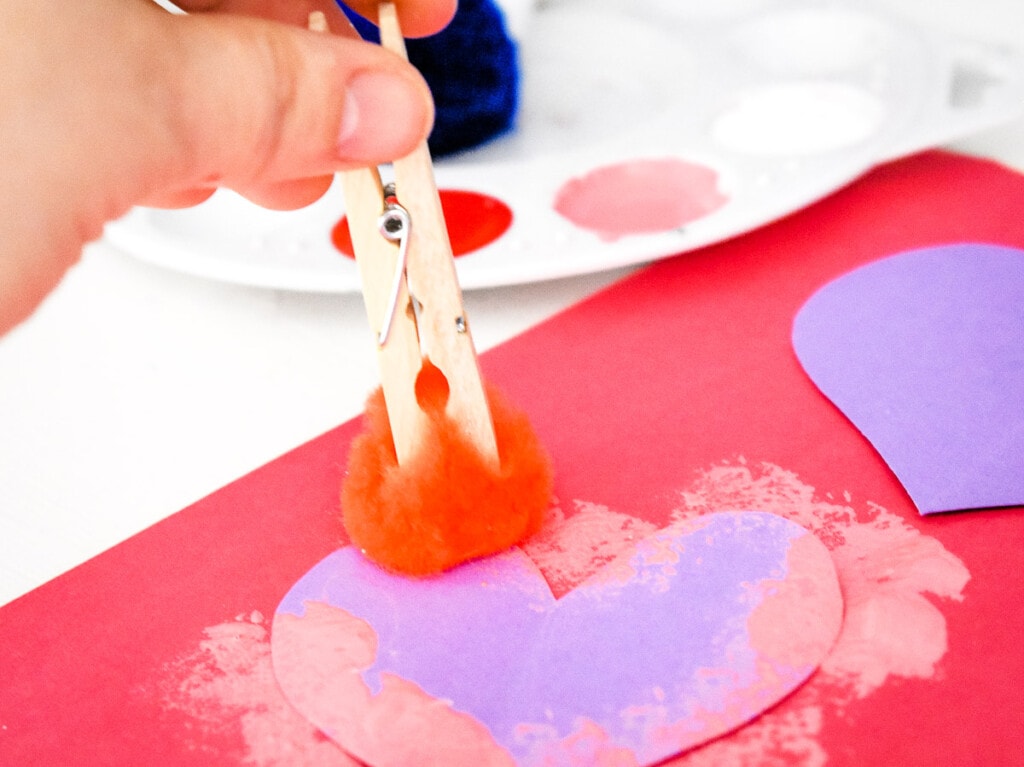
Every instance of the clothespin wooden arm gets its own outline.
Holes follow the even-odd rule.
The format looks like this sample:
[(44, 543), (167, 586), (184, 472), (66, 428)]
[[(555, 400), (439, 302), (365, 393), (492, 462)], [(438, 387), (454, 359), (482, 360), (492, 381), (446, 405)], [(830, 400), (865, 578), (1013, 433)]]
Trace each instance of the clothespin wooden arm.
[[(449, 396), (446, 412), (465, 432), (481, 453), (497, 467), (499, 463), (494, 432), (468, 319), (465, 312), (450, 243), (427, 144), (423, 143), (409, 155), (394, 161), (395, 182), (400, 202), (407, 208), (413, 221), (411, 253), (408, 269), (409, 288), (420, 304), (418, 318), (419, 334), (423, 351), (445, 376), (449, 386)], [(378, 7), (382, 46), (407, 58), (405, 46), (398, 23), (396, 7), (391, 3), (383, 3)]]
[[(418, 404), (415, 392), (415, 382), (422, 365), (422, 357), (416, 323), (411, 313), (411, 302), (405, 277), (399, 274), (400, 285), (393, 316), (389, 317), (391, 292), (396, 278), (400, 247), (382, 236), (377, 223), (384, 211), (384, 197), (380, 175), (375, 167), (343, 172), (342, 181), (352, 242), (360, 277), (367, 316), (377, 344), (377, 361), (396, 453), (399, 463), (407, 461), (417, 445), (427, 418)], [(390, 322), (385, 342), (381, 343), (380, 334)]]
[[(496, 469), (500, 466), (494, 429), (456, 271), (428, 148), (425, 141), (409, 155), (393, 162), (398, 203), (408, 212), (411, 225), (406, 233), (408, 258), (405, 276), (397, 273), (398, 247), (379, 232), (376, 223), (384, 208), (384, 195), (377, 169), (359, 169), (342, 174), (348, 218), (370, 324), (376, 335), (383, 327), (393, 284), (400, 280), (397, 308), (385, 343), (377, 345), (381, 380), (399, 464), (414, 452), (423, 434), (425, 416), (416, 399), (415, 384), (425, 356), (445, 375), (449, 390), (446, 412), (485, 459)], [(407, 59), (395, 5), (383, 2), (378, 8), (382, 45)], [(416, 298), (418, 311), (412, 312), (410, 294)]]

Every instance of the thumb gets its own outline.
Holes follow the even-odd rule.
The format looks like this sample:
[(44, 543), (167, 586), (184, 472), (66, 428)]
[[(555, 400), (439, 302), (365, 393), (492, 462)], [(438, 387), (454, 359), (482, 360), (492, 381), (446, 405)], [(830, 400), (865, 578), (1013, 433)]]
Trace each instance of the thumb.
[(27, 316), (78, 259), (85, 243), (101, 235), (103, 224), (141, 203), (195, 199), (194, 190), (225, 186), (256, 199), (282, 197), (267, 191), (285, 189), (293, 207), (308, 201), (303, 180), (320, 179), (350, 166), (382, 163), (407, 154), (428, 132), (433, 116), (428, 88), (412, 67), (384, 49), (350, 38), (312, 32), (270, 21), (224, 14), (172, 16), (148, 2), (100, 1), (67, 4), (67, 18), (54, 25), (49, 7), (34, 0), (6, 0), (0, 4), (0, 26), (13, 32), (0, 50), (0, 102), (10, 107), (0, 115), (0, 195), (7, 203), (0, 207), (0, 335)]
[(315, 33), (285, 25), (238, 16), (208, 15), (191, 17), (170, 17), (163, 20), (168, 84), (157, 108), (158, 139), (147, 154), (147, 165), (176, 187), (227, 186), (258, 200), (269, 188), (294, 186), (296, 180), (325, 176), (356, 165), (380, 164), (408, 154), (427, 135), (432, 121), (432, 101), (425, 82), (407, 62), (375, 45), (347, 37)]

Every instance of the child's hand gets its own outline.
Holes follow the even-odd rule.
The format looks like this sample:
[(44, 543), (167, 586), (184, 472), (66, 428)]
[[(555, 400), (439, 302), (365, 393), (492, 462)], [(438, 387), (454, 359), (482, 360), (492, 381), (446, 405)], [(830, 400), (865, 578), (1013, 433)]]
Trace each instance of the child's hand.
[[(78, 259), (83, 245), (101, 234), (104, 223), (125, 213), (133, 205), (181, 206), (198, 203), (222, 185), (271, 207), (296, 207), (312, 202), (327, 189), (333, 172), (350, 166), (384, 162), (407, 153), (429, 132), (433, 108), (424, 82), (410, 66), (378, 47), (356, 40), (332, 0), (188, 0), (178, 3), (192, 15), (173, 16), (147, 0), (92, 0), (54, 5), (32, 0), (5, 0), (0, 6), (4, 42), (0, 49), (0, 299), (0, 334), (26, 317)], [(454, 12), (455, 0), (399, 0), (406, 35), (424, 35), (441, 29)], [(324, 10), (334, 36), (309, 32), (303, 28), (311, 10)], [(352, 5), (370, 15), (376, 3), (360, 0)]]

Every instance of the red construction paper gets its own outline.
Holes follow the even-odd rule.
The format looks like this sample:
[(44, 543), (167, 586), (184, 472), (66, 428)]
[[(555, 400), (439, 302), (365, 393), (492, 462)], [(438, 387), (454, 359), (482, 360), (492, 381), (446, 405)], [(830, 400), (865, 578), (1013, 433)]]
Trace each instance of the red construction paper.
[[(962, 241), (1024, 246), (1024, 178), (990, 163), (934, 152), (886, 165), (823, 202), (753, 234), (656, 264), (484, 356), (485, 373), (527, 412), (554, 459), (559, 515), (528, 552), (544, 567), (550, 536), (616, 515), (623, 535), (758, 494), (761, 508), (811, 509), (813, 528), (832, 549), (847, 605), (845, 661), (826, 662), (815, 679), (760, 720), (681, 759), (678, 764), (905, 764), (1013, 764), (1024, 751), (1024, 720), (1018, 700), (1024, 677), (1022, 587), (1024, 516), (1019, 508), (921, 518), (884, 461), (802, 373), (789, 344), (794, 313), (819, 286), (860, 264), (911, 248)], [(259, 730), (261, 713), (244, 695), (186, 709), (168, 702), (231, 680), (220, 670), (183, 686), (180, 674), (228, 642), (259, 655), (265, 644), (262, 620), (301, 575), (344, 541), (338, 521), (338, 491), (347, 445), (359, 427), (355, 421), (333, 430), (0, 610), (0, 765), (177, 765), (302, 764), (280, 750), (300, 743), (321, 764), (350, 764), (312, 733)], [(911, 625), (917, 644), (872, 644)], [(250, 675), (243, 683), (272, 690), (272, 680)]]

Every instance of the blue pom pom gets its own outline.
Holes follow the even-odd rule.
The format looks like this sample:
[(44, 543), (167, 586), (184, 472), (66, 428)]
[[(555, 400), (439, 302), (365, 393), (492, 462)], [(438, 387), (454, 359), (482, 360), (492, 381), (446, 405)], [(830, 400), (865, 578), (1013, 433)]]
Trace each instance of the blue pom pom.
[[(473, 148), (506, 132), (513, 126), (519, 102), (519, 72), (516, 46), (507, 34), (502, 13), (491, 0), (461, 0), (455, 17), (446, 29), (431, 37), (406, 40), (410, 61), (423, 75), (433, 93), (436, 111), (434, 128), (428, 140), (431, 153), (437, 157)], [(341, 5), (364, 39), (380, 41), (376, 27)]]

